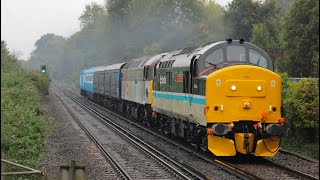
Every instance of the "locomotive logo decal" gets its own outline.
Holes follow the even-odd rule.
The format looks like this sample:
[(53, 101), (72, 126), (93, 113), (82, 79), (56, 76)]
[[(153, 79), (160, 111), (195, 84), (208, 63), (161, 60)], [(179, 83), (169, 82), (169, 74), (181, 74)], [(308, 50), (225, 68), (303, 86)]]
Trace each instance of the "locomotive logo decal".
[(275, 87), (275, 82), (276, 84), (275, 80), (271, 80), (271, 87)]
[(176, 77), (176, 82), (183, 82), (183, 74), (177, 74)]
[(176, 82), (183, 82), (183, 72), (181, 68), (178, 70), (178, 72), (176, 76)]
[(222, 80), (218, 79), (216, 81), (216, 86), (221, 86), (221, 81)]

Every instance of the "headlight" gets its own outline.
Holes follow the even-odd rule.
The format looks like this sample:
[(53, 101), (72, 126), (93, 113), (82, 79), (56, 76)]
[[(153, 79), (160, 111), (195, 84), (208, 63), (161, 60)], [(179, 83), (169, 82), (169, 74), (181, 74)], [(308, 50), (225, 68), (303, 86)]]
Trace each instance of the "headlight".
[(235, 91), (236, 90), (236, 86), (234, 85), (232, 85), (231, 88), (232, 91)]
[(262, 89), (261, 85), (260, 87), (259, 85), (257, 88), (258, 91), (261, 91)]

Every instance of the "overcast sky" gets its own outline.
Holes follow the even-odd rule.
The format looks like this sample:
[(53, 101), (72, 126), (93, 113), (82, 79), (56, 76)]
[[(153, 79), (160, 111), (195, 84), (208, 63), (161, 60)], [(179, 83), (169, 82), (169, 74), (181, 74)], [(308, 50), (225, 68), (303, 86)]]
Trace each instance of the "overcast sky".
[[(20, 56), (20, 59), (28, 60), (30, 54), (34, 48), (34, 43), (43, 35), (47, 33), (52, 33), (66, 37), (68, 37), (76, 32), (80, 30), (80, 22), (78, 19), (85, 7), (85, 5), (95, 2), (99, 4), (104, 4), (104, 0), (1, 0), (1, 40), (5, 40), (10, 51), (15, 53)], [(216, 2), (223, 6), (228, 5), (226, 4), (232, 0), (216, 0)]]

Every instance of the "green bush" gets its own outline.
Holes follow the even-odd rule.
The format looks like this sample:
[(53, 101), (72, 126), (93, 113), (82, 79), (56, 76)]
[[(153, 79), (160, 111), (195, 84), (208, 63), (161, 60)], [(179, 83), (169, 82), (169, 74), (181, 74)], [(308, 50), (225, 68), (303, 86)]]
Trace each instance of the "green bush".
[(290, 85), (292, 82), (290, 79), (290, 78), (287, 73), (280, 73), (276, 72), (280, 75), (281, 79), (281, 83), (282, 95), (282, 102), (285, 98), (286, 100), (288, 90), (289, 90)]
[(33, 166), (34, 164), (41, 154), (45, 140), (47, 130), (46, 126), (47, 118), (42, 115), (45, 111), (41, 106), (40, 102), (43, 94), (39, 92), (46, 89), (40, 85), (46, 85), (48, 82), (47, 78), (39, 73), (23, 71), (16, 71), (18, 72), (1, 73), (1, 148), (1, 152), (8, 156), (10, 160), (13, 160), (24, 165)]
[(294, 129), (310, 128), (319, 128), (319, 81), (316, 79), (310, 79), (304, 78), (296, 83), (289, 83), (289, 87), (287, 90), (284, 101), (283, 100), (284, 105), (284, 109), (286, 114), (286, 118)]
[(28, 77), (31, 81), (37, 88), (42, 94), (48, 94), (48, 90), (50, 82), (50, 80), (48, 76), (48, 74), (38, 73), (40, 72), (34, 71), (28, 71), (26, 72)]

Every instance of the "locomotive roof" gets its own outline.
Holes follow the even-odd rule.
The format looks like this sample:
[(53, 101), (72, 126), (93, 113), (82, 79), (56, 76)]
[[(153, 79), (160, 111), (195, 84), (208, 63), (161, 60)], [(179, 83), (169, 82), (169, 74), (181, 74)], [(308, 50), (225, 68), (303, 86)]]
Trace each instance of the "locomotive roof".
[(191, 60), (193, 57), (193, 56), (197, 54), (198, 50), (194, 51), (193, 51), (189, 54), (190, 53), (186, 54), (181, 54), (177, 56), (176, 57), (174, 63), (173, 62), (172, 67), (183, 67), (190, 66)]
[(162, 53), (154, 56), (149, 59), (144, 65), (145, 66), (149, 66), (155, 63), (161, 58), (168, 54), (167, 51), (166, 53)]
[(203, 46), (197, 47), (199, 48), (192, 47), (181, 49), (171, 52), (161, 59), (161, 62), (170, 61), (170, 60), (174, 60), (174, 62), (172, 65), (172, 67), (185, 67), (190, 66), (191, 59), (196, 55), (201, 55), (213, 47), (223, 43), (228, 43), (225, 41), (219, 41), (217, 42), (209, 43)]
[(84, 69), (81, 73), (83, 74), (94, 73), (94, 68), (90, 68), (88, 69)]
[(203, 54), (211, 48), (217, 45), (222, 43), (226, 43), (226, 41), (218, 41), (220, 42), (215, 42), (204, 46), (202, 47), (201, 48), (197, 54), (203, 55), (201, 54)]
[(173, 60), (175, 55), (179, 54), (182, 50), (183, 49), (178, 49), (180, 50), (176, 50), (169, 53), (161, 59), (161, 62), (170, 61), (168, 60)]
[(123, 62), (121, 63), (120, 63), (109, 65), (106, 66), (105, 70), (119, 70), (123, 65), (127, 63), (128, 62)]
[(100, 71), (104, 71), (106, 68), (106, 66), (99, 66), (97, 67), (93, 67), (93, 71), (97, 72)]
[(127, 63), (123, 68), (124, 69), (143, 69), (144, 67), (144, 65), (150, 57), (151, 56), (144, 56), (146, 57), (142, 57), (140, 58), (134, 59), (128, 62)]

